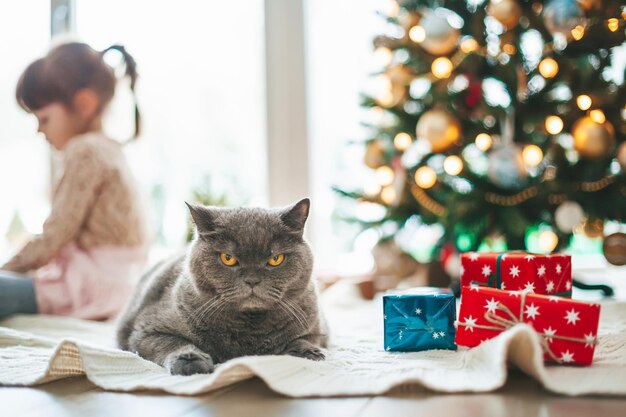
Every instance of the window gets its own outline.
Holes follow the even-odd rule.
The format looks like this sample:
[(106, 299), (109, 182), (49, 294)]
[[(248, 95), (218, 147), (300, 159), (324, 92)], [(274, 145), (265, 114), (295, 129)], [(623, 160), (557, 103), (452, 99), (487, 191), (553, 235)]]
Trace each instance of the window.
[[(128, 154), (134, 170), (151, 201), (160, 242), (167, 245), (180, 244), (184, 240), (187, 216), (184, 201), (189, 201), (194, 188), (210, 188), (216, 198), (223, 193), (230, 204), (266, 205), (264, 26), (263, 0), (240, 2), (201, 2), (190, 0), (171, 2), (108, 0), (76, 0), (76, 26), (78, 38), (101, 50), (115, 43), (123, 44), (136, 59), (140, 76), (137, 86), (144, 126), (141, 140), (128, 147)], [(132, 132), (132, 110), (128, 89), (121, 86), (111, 109), (106, 129), (114, 138), (127, 138)]]
[(7, 4), (2, 4), (2, 19), (0, 25), (0, 56), (4, 57), (0, 70), (0, 193), (2, 194), (0, 208), (0, 262), (23, 243), (25, 230), (34, 233), (39, 231), (49, 211), (50, 157), (48, 144), (37, 132), (37, 120), (20, 109), (15, 100), (15, 89), (19, 76), (36, 54), (43, 55), (49, 46), (50, 32), (50, 9), (48, 1), (38, 0), (10, 2), (10, 13), (6, 12)]
[[(338, 217), (354, 208), (355, 204), (339, 197), (330, 187), (336, 185), (359, 187), (362, 183), (362, 176), (369, 174), (363, 163), (365, 147), (363, 143), (367, 133), (361, 125), (368, 115), (360, 106), (360, 96), (368, 82), (369, 75), (378, 69), (373, 58), (372, 39), (384, 31), (385, 21), (375, 13), (388, 3), (380, 0), (348, 0), (339, 2), (331, 0), (307, 1), (305, 13), (308, 89), (309, 133), (314, 204), (314, 249), (319, 267), (353, 272), (366, 270), (371, 266), (368, 245), (375, 241), (365, 235), (363, 240), (352, 245), (358, 228), (341, 221)], [(346, 257), (354, 248), (354, 256)], [(355, 145), (347, 146), (352, 140)]]

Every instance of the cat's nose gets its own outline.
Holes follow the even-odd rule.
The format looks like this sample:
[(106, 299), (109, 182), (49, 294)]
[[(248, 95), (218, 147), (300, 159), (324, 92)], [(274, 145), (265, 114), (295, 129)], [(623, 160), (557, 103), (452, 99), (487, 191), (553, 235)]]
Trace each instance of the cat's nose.
[(243, 280), (249, 285), (252, 287), (253, 287), (258, 284), (261, 280), (261, 278), (257, 276), (245, 276)]

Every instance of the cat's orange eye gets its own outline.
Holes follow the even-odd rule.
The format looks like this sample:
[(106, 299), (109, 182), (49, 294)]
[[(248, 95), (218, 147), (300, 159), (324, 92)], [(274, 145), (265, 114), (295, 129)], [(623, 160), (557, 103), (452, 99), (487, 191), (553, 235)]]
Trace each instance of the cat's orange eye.
[(277, 254), (269, 259), (267, 263), (271, 266), (278, 266), (283, 263), (284, 259), (285, 258), (283, 254)]
[(228, 266), (235, 266), (233, 265), (237, 264), (237, 259), (233, 256), (229, 254), (223, 252), (221, 253), (220, 254), (220, 259), (222, 262), (224, 264)]

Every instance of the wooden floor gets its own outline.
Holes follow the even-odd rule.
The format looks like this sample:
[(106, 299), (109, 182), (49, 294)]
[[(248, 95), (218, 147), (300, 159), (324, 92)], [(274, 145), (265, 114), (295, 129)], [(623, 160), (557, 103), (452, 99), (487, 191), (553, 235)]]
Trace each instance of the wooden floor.
[(83, 377), (50, 383), (36, 388), (0, 388), (0, 417), (37, 416), (86, 416), (90, 417), (109, 416), (157, 417), (166, 416), (194, 417), (199, 416), (251, 416), (274, 417), (339, 416), (343, 417), (364, 416), (432, 416), (443, 417), (450, 416), (487, 417), (518, 416), (522, 417), (539, 416), (543, 417), (558, 416), (574, 417), (625, 416), (626, 399), (591, 397), (569, 398), (548, 393), (527, 377), (515, 372), (505, 387), (493, 393), (479, 394), (438, 394), (421, 390), (404, 391), (400, 389), (384, 397), (293, 399), (279, 395), (267, 388), (262, 381), (256, 378), (206, 395), (190, 397), (174, 396), (151, 392), (129, 394), (102, 391)]

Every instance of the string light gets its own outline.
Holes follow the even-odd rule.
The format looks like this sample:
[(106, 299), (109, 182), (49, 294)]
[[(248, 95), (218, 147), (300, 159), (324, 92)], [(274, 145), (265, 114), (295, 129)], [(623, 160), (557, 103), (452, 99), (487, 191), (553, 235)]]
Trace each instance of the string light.
[(524, 162), (529, 166), (536, 166), (540, 164), (543, 159), (543, 153), (540, 147), (532, 144), (525, 147), (522, 154)]
[(381, 187), (377, 182), (371, 181), (367, 183), (366, 183), (364, 187), (364, 193), (369, 196), (375, 196), (379, 194), (381, 190)]
[(515, 46), (511, 44), (507, 43), (502, 48), (503, 50), (506, 54), (511, 55), (515, 54), (516, 50)]
[(393, 17), (397, 16), (399, 12), (400, 8), (399, 3), (395, 0), (387, 0), (387, 4), (385, 6), (385, 11), (388, 16)]
[(455, 155), (449, 155), (444, 161), (443, 168), (444, 166), (444, 171), (448, 174), (452, 176), (456, 176), (462, 171), (463, 167), (463, 163), (461, 158)]
[(606, 118), (602, 110), (596, 109), (591, 111), (590, 111), (589, 115), (591, 119), (595, 122), (599, 124), (603, 124), (606, 120)]
[(479, 133), (475, 139), (475, 143), (478, 148), (483, 151), (487, 151), (492, 145), (492, 139), (490, 135), (486, 133)]
[(608, 27), (611, 32), (616, 32), (619, 28), (619, 20), (616, 18), (610, 18), (609, 20), (608, 18), (607, 25)]
[(411, 144), (412, 143), (412, 139), (410, 135), (404, 132), (401, 132), (396, 135), (394, 139), (394, 144), (397, 149), (401, 151), (403, 151), (407, 149)]
[(417, 25), (417, 26), (412, 27), (409, 32), (409, 36), (412, 41), (418, 43), (420, 43), (424, 41), (426, 37), (426, 33), (424, 28), (421, 26)]
[(380, 166), (376, 171), (376, 177), (379, 184), (383, 186), (389, 185), (393, 182), (394, 178), (394, 173), (392, 169), (390, 167), (386, 166)]
[(391, 62), (393, 57), (393, 53), (392, 52), (389, 48), (385, 47), (378, 47), (374, 52), (374, 58), (377, 63), (381, 66), (388, 66)]
[(472, 37), (468, 37), (462, 41), (460, 46), (461, 50), (465, 53), (469, 53), (473, 52), (477, 50), (479, 46), (478, 42), (473, 38)]
[(383, 188), (380, 196), (382, 201), (386, 204), (391, 204), (395, 202), (397, 194), (394, 188), (390, 186), (388, 186)]
[(553, 78), (557, 74), (559, 69), (558, 64), (553, 58), (544, 58), (540, 63), (538, 68), (541, 75), (546, 78)]
[(453, 69), (453, 65), (451, 61), (446, 57), (439, 57), (432, 62), (431, 70), (435, 77), (441, 79), (448, 78), (451, 74)]
[(415, 181), (418, 186), (424, 189), (428, 189), (435, 185), (437, 178), (435, 171), (431, 168), (427, 166), (423, 166), (416, 170), (415, 177)]
[(538, 241), (540, 248), (544, 251), (548, 252), (552, 252), (556, 247), (558, 243), (558, 237), (553, 231), (549, 230), (545, 230), (540, 233)]
[(591, 98), (587, 95), (579, 95), (576, 100), (577, 104), (580, 109), (584, 111), (590, 108), (592, 104), (592, 102)]
[(584, 35), (585, 30), (583, 26), (582, 25), (578, 25), (573, 29), (571, 31), (572, 37), (577, 41), (581, 39)]
[(550, 134), (555, 135), (561, 132), (563, 128), (563, 122), (561, 118), (557, 116), (548, 116), (545, 121), (545, 125), (546, 129)]

